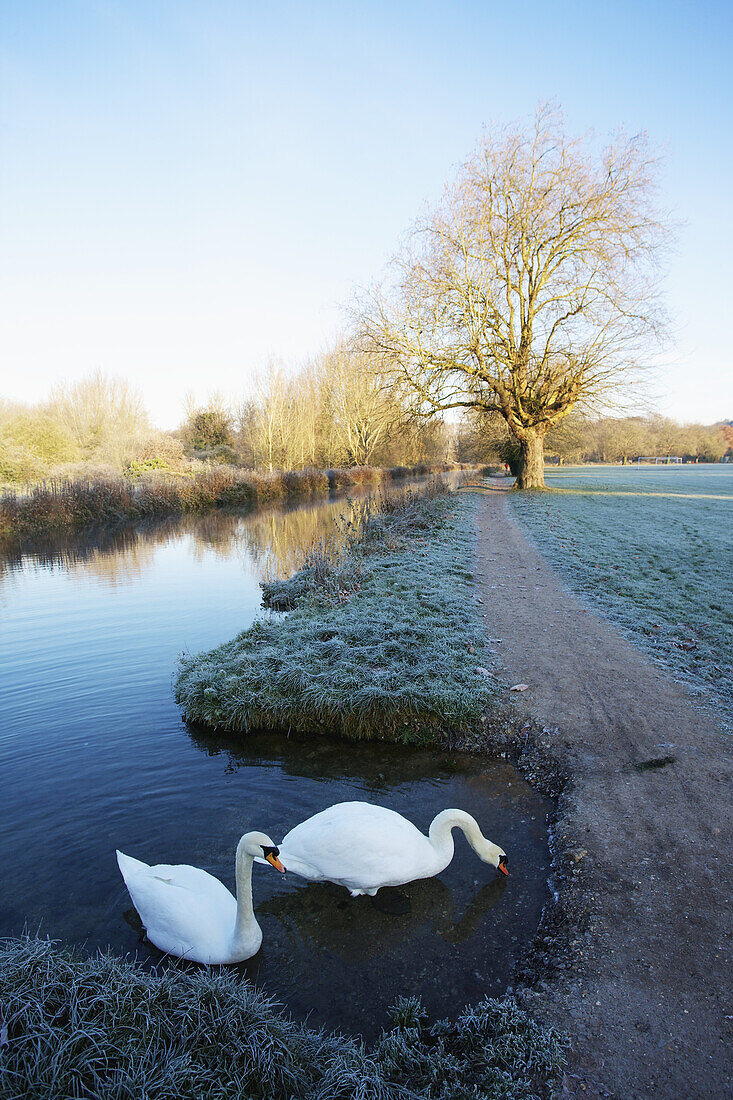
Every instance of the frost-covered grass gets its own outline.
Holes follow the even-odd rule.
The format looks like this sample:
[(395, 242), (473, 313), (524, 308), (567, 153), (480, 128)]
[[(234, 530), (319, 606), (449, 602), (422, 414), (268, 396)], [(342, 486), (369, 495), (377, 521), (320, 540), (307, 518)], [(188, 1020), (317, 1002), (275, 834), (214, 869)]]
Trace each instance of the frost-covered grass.
[[(175, 686), (176, 699), (188, 719), (212, 727), (243, 731), (255, 728), (286, 728), (360, 738), (384, 738), (425, 744), (452, 731), (465, 730), (478, 720), (495, 696), (492, 678), (485, 669), (490, 659), (472, 597), (471, 561), (474, 499), (452, 495), (382, 499), (379, 512), (366, 518), (359, 536), (329, 572), (328, 561), (311, 561), (292, 581), (267, 586), (266, 593), (273, 606), (294, 606), (290, 613), (257, 620), (246, 632), (209, 653), (183, 658)], [(318, 583), (318, 576), (330, 577), (336, 584)], [(348, 576), (352, 582), (341, 588), (338, 578)]]
[(152, 974), (133, 962), (105, 954), (83, 959), (38, 938), (7, 941), (0, 947), (0, 1096), (3, 1100), (79, 1098), (102, 1100), (226, 1100), (251, 1097), (260, 1100), (460, 1100), (525, 1100), (548, 1093), (565, 1063), (566, 1041), (553, 1029), (537, 1025), (510, 999), (485, 999), (456, 1018), (429, 1026), (418, 1001), (409, 999), (394, 1007), (392, 1024), (370, 1052), (354, 1039), (316, 1032), (290, 1020), (250, 984), (227, 971), (165, 969)]
[(557, 491), (541, 494), (512, 494), (511, 503), (515, 513), (548, 559), (564, 576), (568, 584), (630, 634), (632, 639), (717, 710), (725, 726), (733, 722), (733, 468), (722, 465), (706, 467), (588, 468), (548, 471), (548, 487)]

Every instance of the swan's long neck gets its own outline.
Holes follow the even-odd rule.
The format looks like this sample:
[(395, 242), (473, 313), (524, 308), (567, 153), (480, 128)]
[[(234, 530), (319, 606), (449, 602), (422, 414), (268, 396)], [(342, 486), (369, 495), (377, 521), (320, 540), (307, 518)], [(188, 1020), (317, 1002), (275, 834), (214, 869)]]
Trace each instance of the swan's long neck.
[(462, 830), (469, 844), (481, 859), (496, 866), (504, 851), (484, 837), (475, 819), (467, 812), (457, 809), (447, 809), (436, 815), (429, 828), (429, 840), (442, 862), (441, 869), (449, 865), (454, 853), (454, 843), (451, 830), (456, 827)]
[(252, 890), (252, 878), (253, 856), (247, 852), (244, 842), (241, 839), (237, 848), (235, 875), (236, 879), (237, 913), (231, 946), (235, 949), (242, 940), (251, 940), (253, 929), (259, 927), (254, 914)]

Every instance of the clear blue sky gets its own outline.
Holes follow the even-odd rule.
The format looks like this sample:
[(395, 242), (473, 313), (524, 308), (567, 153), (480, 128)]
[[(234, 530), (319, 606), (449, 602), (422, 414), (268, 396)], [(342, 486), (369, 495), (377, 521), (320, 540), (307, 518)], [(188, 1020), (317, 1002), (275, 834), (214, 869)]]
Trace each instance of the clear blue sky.
[(294, 366), (332, 337), (354, 286), (376, 277), (423, 202), (435, 199), (458, 164), (471, 152), (485, 123), (529, 116), (539, 100), (557, 99), (574, 131), (646, 130), (666, 151), (663, 200), (685, 224), (666, 284), (676, 329), (660, 385), (660, 409), (683, 420), (733, 417), (733, 369), (729, 331), (733, 237), (733, 81), (733, 3), (648, 0), (485, 2), (252, 2), (240, 0), (0, 0), (0, 345), (4, 396), (36, 401), (56, 380), (81, 376), (98, 367), (138, 383), (157, 422), (169, 427), (179, 419), (184, 391), (242, 393), (270, 354)]

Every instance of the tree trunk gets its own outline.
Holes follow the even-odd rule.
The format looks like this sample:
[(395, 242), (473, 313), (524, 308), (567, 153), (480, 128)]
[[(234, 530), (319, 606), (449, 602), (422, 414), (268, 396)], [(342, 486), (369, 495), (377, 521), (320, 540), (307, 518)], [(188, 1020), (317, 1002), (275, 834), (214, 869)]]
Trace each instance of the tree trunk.
[(521, 451), (520, 466), (515, 488), (524, 490), (545, 488), (544, 471), (543, 442), (544, 435), (536, 431), (528, 431), (524, 438), (519, 441)]

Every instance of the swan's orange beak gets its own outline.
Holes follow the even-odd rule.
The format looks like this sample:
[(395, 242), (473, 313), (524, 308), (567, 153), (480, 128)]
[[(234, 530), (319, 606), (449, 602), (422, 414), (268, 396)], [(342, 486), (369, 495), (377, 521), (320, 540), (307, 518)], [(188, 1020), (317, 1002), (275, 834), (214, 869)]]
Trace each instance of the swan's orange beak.
[(286, 873), (286, 869), (283, 865), (280, 860), (276, 855), (270, 853), (265, 856), (266, 861), (272, 865), (275, 869), (282, 873)]
[(504, 875), (509, 876), (508, 865), (508, 859), (506, 855), (504, 855), (499, 858), (498, 868)]

